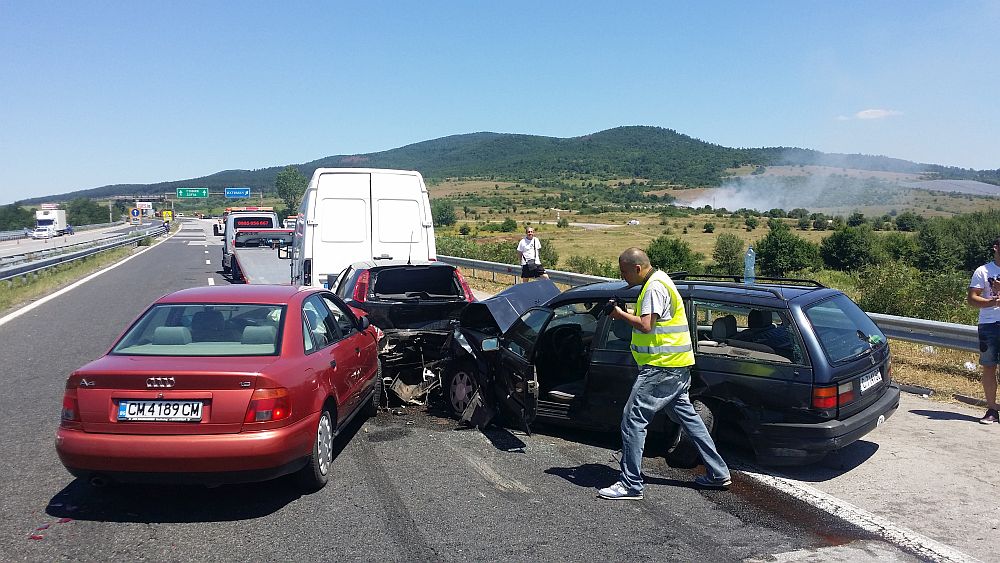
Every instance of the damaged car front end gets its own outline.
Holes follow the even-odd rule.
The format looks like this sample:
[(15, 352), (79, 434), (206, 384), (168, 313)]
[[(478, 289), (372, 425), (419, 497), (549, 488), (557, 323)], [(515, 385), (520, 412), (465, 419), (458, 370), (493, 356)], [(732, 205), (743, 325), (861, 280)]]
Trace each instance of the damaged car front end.
[[(468, 424), (481, 427), (486, 425), (501, 413), (514, 425), (528, 431), (538, 391), (537, 382), (523, 375), (523, 366), (509, 365), (518, 358), (498, 353), (500, 340), (513, 329), (533, 330), (521, 317), (524, 312), (546, 302), (561, 292), (550, 280), (542, 279), (537, 281), (512, 286), (490, 298), (469, 304), (462, 313), (450, 336), (448, 343), (450, 358), (443, 372), (442, 383), (445, 402), (452, 413)], [(517, 349), (516, 341), (508, 342)]]

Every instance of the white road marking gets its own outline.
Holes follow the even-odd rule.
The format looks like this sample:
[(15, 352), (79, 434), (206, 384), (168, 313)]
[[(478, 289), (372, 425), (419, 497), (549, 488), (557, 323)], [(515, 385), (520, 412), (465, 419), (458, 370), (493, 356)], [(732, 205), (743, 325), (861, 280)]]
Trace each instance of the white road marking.
[(135, 253), (121, 261), (89, 275), (60, 290), (41, 298), (36, 301), (1, 318), (0, 319), (0, 326), (40, 306), (45, 303), (70, 291), (108, 271), (118, 267), (153, 248), (157, 245), (168, 240), (175, 235), (171, 234), (164, 239), (151, 246), (147, 247), (140, 251)]
[(205, 263), (207, 264), (205, 265), (210, 265), (211, 263), (211, 261), (207, 259), (206, 259)]
[(215, 281), (214, 278), (208, 278), (207, 281), (209, 286), (213, 286), (215, 285)]
[(760, 472), (754, 468), (748, 467), (740, 470), (747, 477), (764, 485), (774, 488), (874, 534), (896, 546), (909, 551), (929, 561), (942, 562), (970, 563), (980, 561), (949, 546), (893, 523), (886, 519), (866, 511), (845, 501), (829, 495), (802, 482)]

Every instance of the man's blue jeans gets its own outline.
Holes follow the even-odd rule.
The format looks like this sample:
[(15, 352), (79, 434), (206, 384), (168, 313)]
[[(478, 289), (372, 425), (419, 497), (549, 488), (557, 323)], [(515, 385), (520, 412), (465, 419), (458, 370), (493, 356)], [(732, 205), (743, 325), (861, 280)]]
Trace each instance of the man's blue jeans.
[(717, 451), (714, 442), (700, 417), (689, 400), (690, 368), (669, 368), (647, 365), (641, 367), (630, 396), (625, 406), (621, 426), (622, 435), (621, 482), (634, 491), (642, 491), (641, 463), (648, 425), (658, 411), (664, 408), (670, 408), (667, 414), (671, 420), (680, 424), (696, 446), (704, 462), (708, 476), (714, 480), (722, 480), (730, 477), (729, 469)]

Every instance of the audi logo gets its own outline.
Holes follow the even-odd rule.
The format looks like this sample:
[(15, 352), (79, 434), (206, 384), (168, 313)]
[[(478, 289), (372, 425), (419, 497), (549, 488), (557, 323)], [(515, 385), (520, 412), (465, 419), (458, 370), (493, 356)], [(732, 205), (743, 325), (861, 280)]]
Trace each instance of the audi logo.
[(176, 382), (174, 377), (151, 377), (146, 380), (147, 388), (170, 388), (175, 386)]

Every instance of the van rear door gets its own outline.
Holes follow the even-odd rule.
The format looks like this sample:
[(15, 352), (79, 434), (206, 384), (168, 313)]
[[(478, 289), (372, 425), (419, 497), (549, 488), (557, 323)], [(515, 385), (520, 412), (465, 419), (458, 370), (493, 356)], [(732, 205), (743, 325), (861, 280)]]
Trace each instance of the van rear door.
[(372, 174), (372, 252), (370, 256), (374, 260), (386, 259), (405, 260), (410, 259), (424, 261), (434, 257), (432, 225), (425, 187), (420, 176), (414, 173), (401, 173), (386, 172)]
[(307, 229), (312, 229), (314, 235), (305, 242), (312, 245), (312, 272), (314, 283), (326, 280), (332, 282), (341, 271), (353, 262), (368, 259), (372, 256), (372, 230), (370, 205), (372, 173), (333, 172), (321, 174), (318, 180), (317, 195), (314, 201), (315, 209), (305, 215), (311, 221)]

